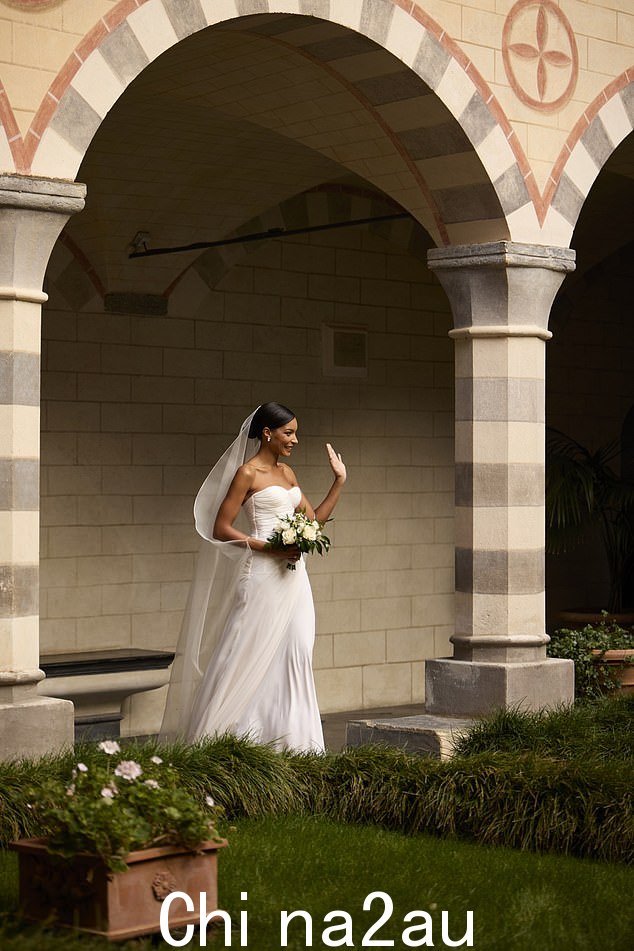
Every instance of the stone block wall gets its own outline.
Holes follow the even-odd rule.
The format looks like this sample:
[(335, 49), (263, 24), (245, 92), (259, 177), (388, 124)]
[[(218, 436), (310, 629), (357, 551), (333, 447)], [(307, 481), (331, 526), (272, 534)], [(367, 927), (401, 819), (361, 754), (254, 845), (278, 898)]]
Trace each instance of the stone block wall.
[[(130, 646), (170, 649), (175, 644), (198, 543), (192, 527), (192, 501), (201, 481), (255, 404), (274, 398), (296, 409), (300, 443), (291, 462), (308, 497), (317, 504), (331, 479), (323, 443), (331, 440), (348, 465), (349, 481), (331, 527), (334, 548), (327, 558), (312, 557), (309, 567), (317, 608), (316, 675), (321, 709), (329, 711), (422, 700), (424, 658), (449, 654), (453, 615), (453, 345), (447, 334), (452, 322), (444, 294), (423, 262), (365, 230), (349, 229), (263, 244), (214, 284), (204, 272), (191, 269), (171, 293), (167, 316), (106, 312), (96, 297), (77, 308), (88, 292), (77, 266), (64, 265), (68, 251), (58, 247), (50, 266), (49, 299), (43, 321), (42, 510), (42, 648), (44, 652)], [(322, 325), (362, 327), (368, 332), (367, 378), (323, 375)], [(159, 702), (140, 697), (126, 730), (143, 733), (155, 724)]]

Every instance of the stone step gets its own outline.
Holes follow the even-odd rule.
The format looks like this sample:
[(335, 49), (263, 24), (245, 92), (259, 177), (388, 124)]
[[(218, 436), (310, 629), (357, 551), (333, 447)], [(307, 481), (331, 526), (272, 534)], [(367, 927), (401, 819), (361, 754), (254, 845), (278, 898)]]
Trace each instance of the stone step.
[(475, 721), (471, 719), (465, 719), (427, 714), (420, 714), (411, 716), (369, 719), (360, 719), (348, 721), (346, 725), (346, 746), (352, 747), (371, 744), (397, 747), (409, 753), (441, 759), (447, 759), (452, 756), (454, 741), (458, 736), (468, 731)]

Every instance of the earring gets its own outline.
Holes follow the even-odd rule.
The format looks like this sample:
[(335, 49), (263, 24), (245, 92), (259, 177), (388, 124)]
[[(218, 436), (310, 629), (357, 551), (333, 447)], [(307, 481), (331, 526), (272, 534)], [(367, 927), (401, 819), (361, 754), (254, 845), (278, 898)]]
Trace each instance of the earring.
[(271, 437), (269, 436), (271, 435), (267, 436), (267, 442), (270, 442)]

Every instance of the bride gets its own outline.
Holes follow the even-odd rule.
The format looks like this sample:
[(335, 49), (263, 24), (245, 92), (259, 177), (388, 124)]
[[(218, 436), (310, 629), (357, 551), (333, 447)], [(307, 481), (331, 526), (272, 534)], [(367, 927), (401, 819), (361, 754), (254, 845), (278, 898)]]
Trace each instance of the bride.
[[(192, 741), (207, 734), (249, 734), (255, 741), (296, 750), (324, 750), (324, 744), (311, 663), (315, 632), (313, 597), (303, 558), (296, 546), (272, 550), (265, 545), (279, 517), (300, 510), (322, 522), (330, 517), (347, 476), (341, 457), (326, 443), (334, 480), (325, 498), (314, 510), (300, 488), (293, 470), (284, 462), (298, 442), (298, 425), (293, 411), (273, 401), (259, 407), (243, 423), (239, 435), (205, 480), (194, 505), (196, 527), (203, 540), (181, 630), (161, 734), (166, 739), (182, 736)], [(286, 570), (288, 562), (296, 563), (296, 571)]]

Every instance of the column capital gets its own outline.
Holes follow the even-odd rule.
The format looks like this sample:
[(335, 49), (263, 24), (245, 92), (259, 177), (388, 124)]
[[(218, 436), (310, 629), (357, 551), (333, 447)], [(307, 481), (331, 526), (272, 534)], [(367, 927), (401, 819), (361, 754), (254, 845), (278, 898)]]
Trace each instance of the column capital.
[(576, 253), (573, 249), (567, 248), (519, 243), (507, 241), (498, 241), (483, 244), (451, 246), (429, 249), (428, 254), (428, 267), (432, 270), (475, 268), (502, 268), (519, 267), (540, 268), (567, 273), (574, 270)]
[(549, 339), (548, 320), (553, 300), (566, 274), (574, 270), (575, 253), (572, 249), (500, 241), (483, 244), (436, 248), (428, 250), (428, 266), (438, 277), (449, 298), (454, 318), (454, 329), (449, 333), (453, 338), (486, 337), (538, 337), (544, 340)]
[(43, 279), (52, 249), (60, 233), (70, 216), (82, 210), (85, 202), (86, 185), (65, 180), (39, 178), (31, 176), (1, 174), (0, 179), (0, 246), (2, 250), (0, 257), (0, 299), (40, 303), (47, 299), (42, 292)]
[(58, 179), (39, 178), (32, 176), (0, 174), (0, 208), (25, 209), (71, 215), (82, 210), (85, 203), (86, 188), (84, 184)]

